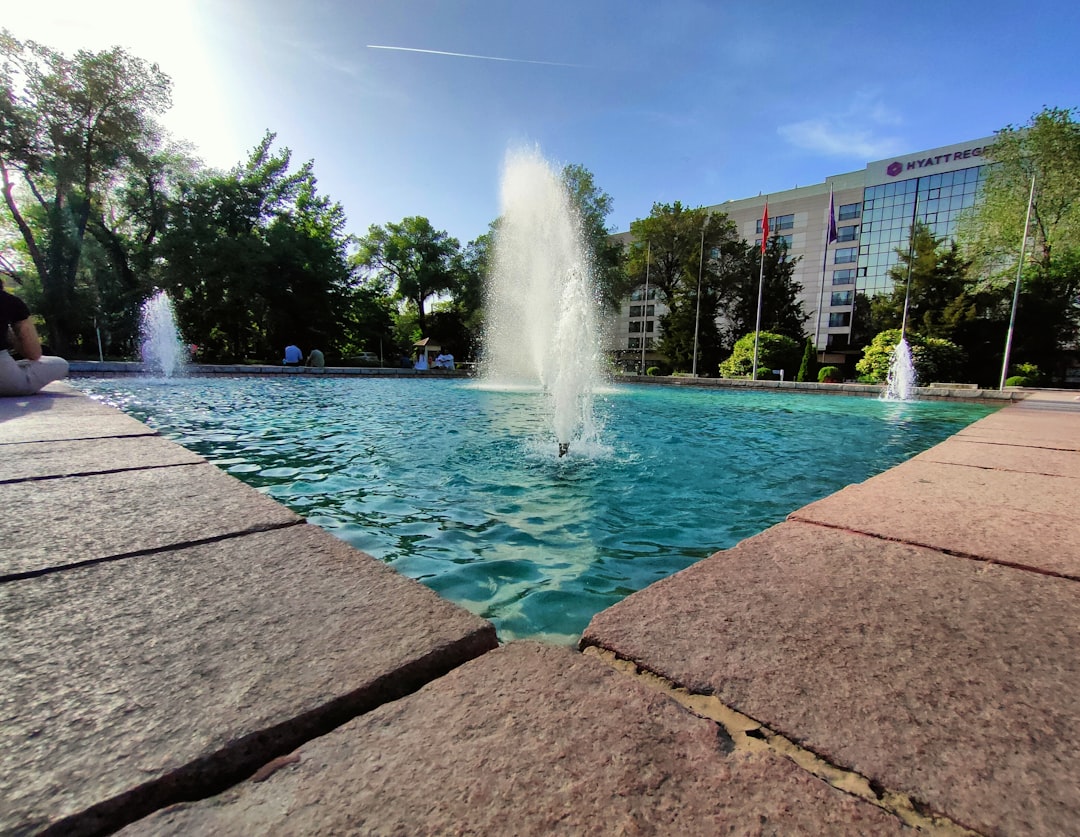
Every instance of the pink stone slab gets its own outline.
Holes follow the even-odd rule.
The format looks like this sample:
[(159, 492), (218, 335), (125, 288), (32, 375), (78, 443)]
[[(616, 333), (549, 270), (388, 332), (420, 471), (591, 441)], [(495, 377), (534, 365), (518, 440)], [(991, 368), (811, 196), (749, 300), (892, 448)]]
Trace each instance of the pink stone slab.
[(122, 834), (136, 835), (245, 834), (471, 834), (475, 835), (682, 834), (909, 834), (892, 815), (833, 788), (780, 757), (737, 750), (714, 722), (692, 715), (670, 699), (593, 658), (532, 642), (511, 644), (464, 665), (411, 696), (374, 711), (301, 748), (264, 781), (248, 781), (215, 798), (168, 809), (128, 827)]
[(1069, 477), (1080, 480), (1080, 451), (1061, 450), (1006, 444), (984, 442), (968, 437), (953, 437), (914, 457), (912, 461), (920, 461), (969, 466), (996, 470)]
[(606, 648), (695, 692), (710, 694), (825, 757), (968, 827), (987, 834), (1076, 834), (1080, 805), (1080, 597), (1075, 581), (949, 556), (928, 550), (800, 523), (784, 523), (655, 584), (595, 616), (581, 642)]
[(1080, 504), (1080, 479), (991, 470), (914, 459), (886, 472), (794, 511), (788, 519), (820, 524), (1018, 566), (1080, 578), (1080, 528), (1076, 519)]

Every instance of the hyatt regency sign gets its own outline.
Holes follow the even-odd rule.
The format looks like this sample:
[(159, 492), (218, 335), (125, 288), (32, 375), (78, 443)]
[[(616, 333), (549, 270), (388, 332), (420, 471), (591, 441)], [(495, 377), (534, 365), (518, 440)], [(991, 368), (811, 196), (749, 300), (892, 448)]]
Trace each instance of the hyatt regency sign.
[(987, 161), (984, 154), (993, 141), (993, 137), (957, 145), (944, 147), (867, 164), (865, 182), (866, 186), (870, 186), (934, 174), (985, 165)]

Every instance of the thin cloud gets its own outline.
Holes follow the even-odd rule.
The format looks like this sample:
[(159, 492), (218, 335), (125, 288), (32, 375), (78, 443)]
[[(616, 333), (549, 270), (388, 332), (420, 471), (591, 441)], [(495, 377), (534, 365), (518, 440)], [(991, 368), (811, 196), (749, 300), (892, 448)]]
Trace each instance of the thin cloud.
[(382, 45), (366, 45), (366, 48), (437, 55), (494, 61), (578, 68), (584, 65), (567, 63), (492, 56), (481, 55), (435, 50)]
[(863, 159), (880, 159), (895, 153), (903, 146), (897, 137), (878, 137), (867, 130), (822, 119), (812, 119), (781, 126), (778, 130), (779, 135), (796, 147), (833, 156), (856, 157)]

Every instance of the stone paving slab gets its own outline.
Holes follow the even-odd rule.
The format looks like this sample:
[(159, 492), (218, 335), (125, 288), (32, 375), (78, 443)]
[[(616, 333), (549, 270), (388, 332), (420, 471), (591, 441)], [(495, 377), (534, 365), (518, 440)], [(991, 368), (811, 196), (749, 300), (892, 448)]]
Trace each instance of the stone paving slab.
[(361, 712), (407, 693), (457, 665), (497, 646), (492, 626), (314, 526), (302, 525), (174, 551), (77, 568), (0, 585), (0, 671), (0, 833), (34, 832), (51, 824), (64, 834), (106, 831), (171, 802), (216, 792), (252, 773), (258, 766)]
[(3, 526), (7, 543), (18, 544), (18, 549), (0, 550), (0, 579), (11, 574), (34, 572), (141, 551), (167, 548), (191, 542), (300, 523), (302, 518), (261, 493), (242, 484), (207, 463), (72, 478), (0, 484), (0, 505), (13, 509), (35, 509), (34, 513), (8, 515)]
[(1080, 481), (1068, 478), (992, 470), (911, 460), (859, 484), (853, 485), (791, 513), (787, 519), (816, 523), (1013, 565), (1080, 578), (1080, 540), (1076, 514), (1080, 506)]
[(110, 471), (141, 469), (177, 465), (206, 463), (202, 457), (162, 437), (153, 435), (143, 435), (135, 437), (90, 439), (65, 441), (17, 443), (0, 446), (0, 482), (97, 474)]
[(0, 397), (0, 444), (97, 438), (113, 436), (156, 435), (151, 428), (117, 410), (93, 400), (64, 383), (53, 382), (36, 395), (25, 397)]
[(657, 583), (595, 616), (581, 642), (606, 648), (697, 693), (710, 694), (844, 768), (851, 769), (890, 790), (900, 791), (969, 828), (988, 834), (1076, 834), (1080, 820), (1080, 752), (1075, 745), (1080, 738), (1080, 598), (1076, 581), (950, 556), (922, 548), (789, 521)]
[(665, 695), (645, 687), (596, 660), (563, 648), (515, 642), (465, 665), (404, 700), (384, 706), (297, 750), (297, 757), (260, 782), (248, 781), (216, 798), (168, 809), (130, 826), (121, 833), (143, 835), (240, 834), (473, 834), (496, 835), (603, 834), (912, 834), (888, 813), (839, 791), (774, 755), (736, 750), (717, 724), (691, 714)]
[(993, 469), (1080, 479), (1080, 451), (1055, 450), (1017, 445), (981, 442), (974, 439), (953, 437), (914, 457), (910, 461), (922, 461)]
[(955, 438), (980, 440), (990, 442), (1073, 451), (1080, 451), (1080, 412), (1058, 409), (1058, 405), (1044, 402), (1045, 409), (1026, 406), (1022, 403), (983, 418), (958, 432)]

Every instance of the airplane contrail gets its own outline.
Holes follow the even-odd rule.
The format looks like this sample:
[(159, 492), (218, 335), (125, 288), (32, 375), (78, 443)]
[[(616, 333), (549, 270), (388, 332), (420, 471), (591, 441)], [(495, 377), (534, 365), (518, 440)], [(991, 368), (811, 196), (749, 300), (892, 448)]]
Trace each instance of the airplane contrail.
[(368, 48), (429, 54), (476, 59), (517, 63), (523, 63), (567, 67), (581, 67), (582, 65), (566, 63), (512, 58), (471, 54), (434, 50), (382, 45), (366, 45)]

